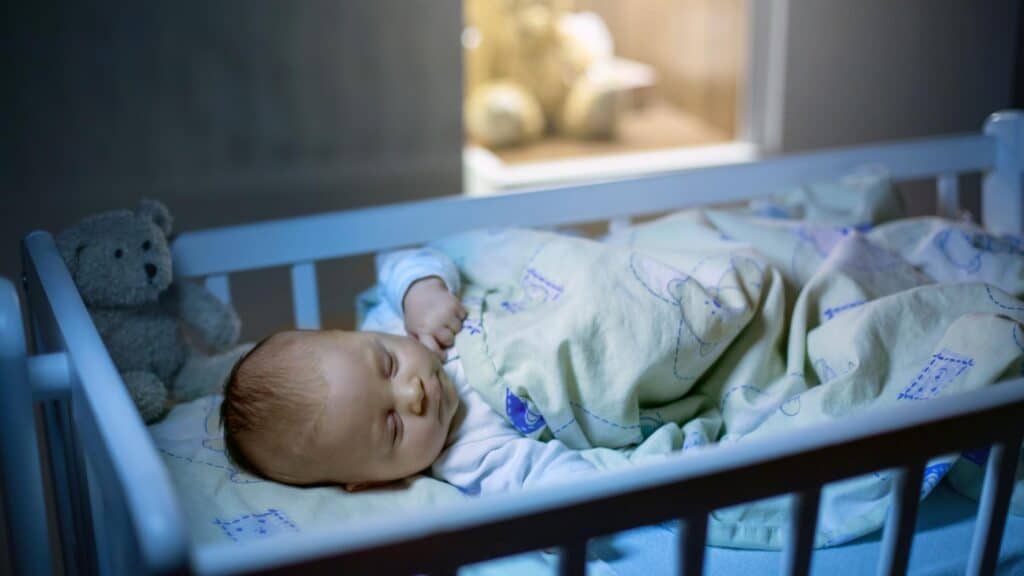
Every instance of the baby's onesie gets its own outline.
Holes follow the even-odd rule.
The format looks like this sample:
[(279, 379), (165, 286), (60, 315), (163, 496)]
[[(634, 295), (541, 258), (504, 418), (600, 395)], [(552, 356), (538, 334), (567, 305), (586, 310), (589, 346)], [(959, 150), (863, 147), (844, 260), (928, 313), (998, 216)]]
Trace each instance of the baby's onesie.
[[(504, 418), (489, 407), (483, 399), (468, 383), (456, 350), (448, 349), (444, 370), (457, 388), (464, 413), (461, 423), (454, 422), (444, 449), (431, 468), (432, 475), (448, 482), (468, 494), (495, 493), (544, 484), (564, 482), (596, 470), (589, 462), (557, 440), (542, 442), (524, 437)], [(402, 314), (402, 300), (410, 285), (421, 278), (439, 276), (453, 294), (458, 294), (460, 287), (459, 271), (447, 256), (434, 249), (424, 248), (386, 253), (377, 256), (378, 290), (383, 301), (368, 312), (360, 330), (406, 335)]]

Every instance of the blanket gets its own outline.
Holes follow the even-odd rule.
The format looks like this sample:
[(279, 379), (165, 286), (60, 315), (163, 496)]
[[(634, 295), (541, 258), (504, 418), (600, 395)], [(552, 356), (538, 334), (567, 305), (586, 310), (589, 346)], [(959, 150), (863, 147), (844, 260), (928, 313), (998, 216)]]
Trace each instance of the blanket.
[[(965, 392), (1022, 374), (1024, 363), (1024, 255), (1019, 239), (993, 237), (966, 223), (933, 219), (888, 220), (899, 213), (886, 179), (869, 172), (842, 184), (861, 194), (819, 194), (814, 187), (739, 211), (688, 211), (627, 229), (601, 242), (540, 231), (509, 229), (470, 232), (432, 243), (453, 258), (465, 279), (464, 303), (470, 314), (456, 340), (470, 383), (525, 436), (560, 439), (605, 469), (669, 457), (682, 457), (709, 444), (736, 442), (794, 431), (869, 411)], [(822, 496), (816, 544), (822, 547), (845, 542), (881, 527), (888, 509), (893, 475), (887, 470), (827, 486)], [(754, 548), (780, 548), (790, 512), (787, 496), (716, 511), (710, 518), (710, 544)], [(984, 454), (942, 456), (927, 463), (922, 498), (949, 474), (964, 493), (977, 493)], [(855, 197), (856, 201), (823, 207), (822, 198)], [(1016, 492), (1012, 511), (1023, 512), (1020, 490)], [(788, 218), (818, 215), (818, 220)]]

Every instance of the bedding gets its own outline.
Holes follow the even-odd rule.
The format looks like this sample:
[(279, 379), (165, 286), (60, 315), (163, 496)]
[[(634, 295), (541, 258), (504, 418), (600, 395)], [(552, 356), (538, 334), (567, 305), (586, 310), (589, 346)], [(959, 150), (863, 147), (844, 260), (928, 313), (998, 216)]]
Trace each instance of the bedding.
[[(966, 224), (929, 219), (892, 220), (875, 227), (859, 218), (893, 216), (892, 197), (879, 176), (867, 173), (854, 182), (866, 192), (807, 196), (856, 199), (847, 206), (805, 202), (806, 209), (828, 214), (828, 223), (764, 217), (765, 203), (756, 210), (687, 212), (641, 225), (611, 236), (604, 243), (533, 230), (490, 230), (470, 232), (431, 243), (454, 259), (465, 280), (464, 303), (470, 315), (456, 342), (469, 380), (496, 412), (503, 413), (523, 434), (560, 440), (607, 469), (687, 452), (713, 442), (741, 442), (838, 420), (866, 411), (965, 392), (1022, 373), (1024, 330), (1024, 255), (1017, 240), (993, 238)], [(892, 473), (881, 471), (832, 485), (823, 493), (816, 545), (835, 546), (880, 528), (887, 514)], [(712, 545), (752, 548), (780, 548), (789, 516), (789, 499), (782, 497), (715, 512), (707, 535)], [(948, 454), (928, 462), (921, 493), (926, 496), (961, 458)], [(793, 212), (792, 195), (786, 195), (773, 215)], [(1019, 514), (1020, 490), (1013, 510)]]
[[(668, 458), (687, 458), (710, 445), (781, 433), (890, 405), (914, 403), (979, 387), (1022, 373), (1024, 350), (1024, 261), (1019, 240), (992, 237), (966, 223), (927, 219), (896, 219), (900, 211), (883, 173), (863, 172), (840, 183), (802, 189), (738, 210), (687, 211), (613, 233), (601, 244), (543, 232), (520, 230), (481, 231), (434, 242), (453, 257), (469, 281), (463, 297), (471, 315), (456, 345), (478, 372), (484, 397), (527, 435), (557, 438), (585, 450), (585, 456), (599, 467), (614, 468)], [(326, 526), (348, 519), (439, 505), (464, 497), (451, 486), (426, 477), (412, 479), (394, 489), (347, 493), (335, 488), (299, 489), (262, 481), (232, 467), (225, 456), (216, 420), (218, 396), (180, 406), (151, 430), (181, 494), (196, 542), (254, 539)], [(878, 529), (887, 511), (890, 474), (880, 472), (828, 486), (823, 493), (816, 545), (839, 545)], [(788, 500), (782, 497), (717, 511), (710, 517), (709, 544), (745, 548), (778, 548), (788, 516)], [(937, 457), (926, 467), (922, 498), (946, 478), (963, 493), (977, 494), (984, 453)], [(611, 310), (606, 291), (626, 289), (631, 303), (657, 319), (657, 326), (633, 323), (627, 305)], [(539, 335), (528, 328), (531, 314), (551, 319), (556, 305), (563, 330)], [(551, 564), (546, 556), (529, 555), (505, 560), (535, 566)], [(1021, 514), (1024, 478), (1019, 470), (1012, 511)], [(483, 343), (494, 325), (502, 325), (505, 341)], [(579, 272), (588, 258), (602, 271), (596, 279)], [(622, 390), (605, 383), (639, 381), (637, 388)], [(560, 385), (570, 358), (572, 387)], [(560, 342), (571, 337), (584, 343), (573, 351)], [(362, 304), (374, 304), (372, 290)]]

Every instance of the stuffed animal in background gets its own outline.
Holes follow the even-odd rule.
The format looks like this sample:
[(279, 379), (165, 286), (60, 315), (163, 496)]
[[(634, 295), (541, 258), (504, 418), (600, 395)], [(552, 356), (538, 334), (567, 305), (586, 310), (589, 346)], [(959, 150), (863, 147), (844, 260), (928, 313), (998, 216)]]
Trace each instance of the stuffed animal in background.
[(142, 200), (135, 211), (119, 210), (89, 216), (57, 237), (58, 248), (89, 312), (143, 419), (149, 424), (163, 416), (172, 402), (186, 401), (208, 393), (218, 392), (223, 383), (224, 365), (230, 366), (232, 358), (220, 359), (218, 370), (184, 369), (188, 363), (209, 364), (214, 354), (226, 351), (236, 343), (240, 329), (239, 319), (231, 307), (221, 301), (199, 284), (173, 281), (171, 255), (168, 239), (173, 221), (167, 208), (158, 201)]
[[(607, 138), (614, 135), (619, 115), (619, 89), (612, 74), (601, 74), (601, 62), (611, 58), (611, 42), (603, 23), (596, 23), (608, 40), (596, 43), (583, 41), (589, 36), (573, 33), (581, 27), (574, 25), (566, 0), (469, 0), (465, 3), (468, 26), (463, 39), (466, 50), (466, 87), (465, 124), (467, 132), (478, 143), (495, 148), (520, 144), (540, 137), (545, 131), (580, 138)], [(595, 14), (589, 14), (590, 20), (599, 19)]]

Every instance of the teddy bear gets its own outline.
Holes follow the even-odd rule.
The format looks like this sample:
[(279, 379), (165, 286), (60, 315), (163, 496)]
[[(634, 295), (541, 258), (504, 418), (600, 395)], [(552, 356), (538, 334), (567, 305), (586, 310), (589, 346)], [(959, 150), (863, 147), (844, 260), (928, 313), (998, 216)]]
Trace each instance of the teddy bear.
[(161, 418), (173, 402), (187, 401), (219, 390), (228, 366), (239, 353), (231, 350), (239, 337), (240, 323), (235, 311), (198, 283), (173, 281), (171, 253), (168, 240), (172, 225), (171, 214), (161, 202), (143, 199), (134, 211), (116, 210), (89, 216), (58, 235), (57, 244), (63, 259), (96, 326), (144, 421), (149, 424)]
[(485, 146), (496, 148), (518, 145), (535, 139), (548, 132), (579, 138), (608, 138), (614, 136), (620, 111), (620, 91), (611, 75), (600, 73), (601, 58), (610, 58), (610, 47), (602, 54), (572, 30), (566, 0), (470, 0), (465, 4), (468, 26), (462, 40), (466, 48), (466, 103), (464, 112), (466, 130), (473, 140)]

